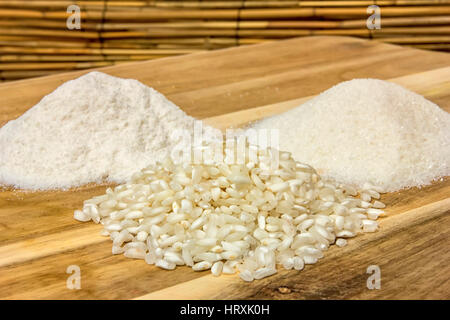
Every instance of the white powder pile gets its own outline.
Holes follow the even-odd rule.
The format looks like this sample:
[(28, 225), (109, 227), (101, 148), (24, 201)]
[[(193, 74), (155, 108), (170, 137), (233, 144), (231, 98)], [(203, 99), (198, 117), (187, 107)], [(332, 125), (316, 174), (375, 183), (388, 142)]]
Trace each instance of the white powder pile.
[(280, 149), (291, 152), (296, 160), (310, 164), (325, 176), (347, 184), (352, 184), (362, 189), (366, 181), (387, 191), (393, 191), (408, 187), (429, 184), (433, 179), (450, 175), (450, 114), (441, 109), (436, 105), (423, 97), (400, 86), (386, 81), (371, 79), (356, 79), (338, 84), (302, 105), (285, 113), (258, 122), (251, 127), (257, 128), (279, 129), (280, 139)]
[(26, 189), (43, 189), (66, 188), (104, 180), (112, 182), (124, 182), (135, 172), (158, 160), (162, 160), (178, 141), (170, 136), (171, 132), (176, 129), (192, 130), (194, 118), (187, 116), (184, 112), (158, 92), (136, 80), (118, 78), (99, 72), (92, 72), (79, 78), (63, 84), (16, 120), (10, 121), (0, 129), (0, 183)]

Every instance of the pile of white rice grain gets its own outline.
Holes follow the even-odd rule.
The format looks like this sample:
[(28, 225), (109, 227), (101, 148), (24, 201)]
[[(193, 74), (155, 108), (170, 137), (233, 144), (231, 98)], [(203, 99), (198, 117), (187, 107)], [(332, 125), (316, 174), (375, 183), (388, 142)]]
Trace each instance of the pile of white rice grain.
[(74, 80), (66, 82), (17, 119), (9, 122), (0, 129), (0, 184), (29, 189), (58, 189), (78, 186), (91, 182), (100, 182), (105, 181), (122, 183), (129, 179), (133, 173), (156, 161), (164, 159), (180, 140), (170, 135), (177, 129), (192, 133), (195, 119), (186, 115), (183, 111), (158, 92), (136, 80), (118, 78), (99, 72), (91, 72)]
[(104, 235), (109, 235), (113, 241), (112, 254), (125, 254), (129, 258), (143, 259), (148, 263), (170, 270), (182, 265), (187, 265), (198, 271), (210, 269), (214, 275), (238, 273), (245, 282), (263, 278), (276, 273), (276, 266), (280, 265), (287, 269), (301, 270), (305, 264), (315, 264), (331, 244), (344, 246), (347, 239), (361, 232), (374, 232), (377, 228), (377, 219), (385, 205), (377, 200), (371, 203), (372, 198), (377, 199), (381, 196), (376, 189), (368, 185), (361, 193), (362, 198), (358, 198), (355, 189), (321, 179), (311, 166), (294, 161), (289, 152), (279, 152), (279, 166), (271, 169), (274, 149), (258, 149), (258, 161), (250, 161), (246, 158), (245, 163), (229, 165), (224, 162), (206, 165), (183, 164), (175, 165), (169, 158), (163, 163), (145, 168), (127, 183), (107, 190), (106, 194), (85, 201), (83, 209), (75, 211), (74, 218), (81, 221), (93, 221), (104, 225)]
[(309, 164), (316, 168), (321, 175), (332, 178), (340, 182), (362, 188), (366, 181), (381, 188), (385, 191), (394, 191), (404, 188), (429, 184), (432, 180), (450, 175), (450, 114), (441, 109), (436, 105), (423, 97), (396, 84), (381, 80), (367, 79), (356, 79), (338, 84), (302, 105), (285, 113), (260, 121), (251, 127), (258, 129), (279, 129), (280, 149), (292, 152), (295, 159)]

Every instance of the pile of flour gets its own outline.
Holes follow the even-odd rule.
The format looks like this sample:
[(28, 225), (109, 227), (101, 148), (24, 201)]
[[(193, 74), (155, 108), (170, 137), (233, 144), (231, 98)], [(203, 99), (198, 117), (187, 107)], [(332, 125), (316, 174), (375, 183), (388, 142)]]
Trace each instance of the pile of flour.
[(176, 129), (188, 130), (192, 132), (195, 119), (189, 116), (158, 92), (136, 80), (118, 78), (99, 72), (91, 72), (74, 80), (66, 82), (17, 119), (9, 122), (0, 129), (0, 183), (26, 189), (63, 189), (81, 185), (91, 182), (125, 182), (133, 173), (158, 160), (163, 160), (179, 141), (170, 134)]
[(262, 120), (251, 126), (256, 129), (279, 129), (279, 149), (291, 152), (296, 160), (310, 164), (326, 177), (362, 188), (367, 181), (387, 191), (393, 191), (408, 187), (425, 185), (437, 178), (450, 175), (450, 114), (425, 98), (398, 85), (390, 82), (372, 79), (356, 79), (338, 84), (298, 107), (282, 114)]

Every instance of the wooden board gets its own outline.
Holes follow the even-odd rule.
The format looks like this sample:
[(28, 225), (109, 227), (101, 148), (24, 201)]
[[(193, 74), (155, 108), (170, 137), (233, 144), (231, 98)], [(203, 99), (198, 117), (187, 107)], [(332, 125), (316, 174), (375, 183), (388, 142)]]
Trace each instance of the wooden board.
[[(81, 207), (83, 200), (103, 193), (106, 187), (91, 185), (64, 192), (39, 192), (29, 193), (4, 189), (0, 193), (0, 299), (229, 299), (302, 299), (431, 298), (450, 299), (450, 178), (421, 189), (412, 189), (383, 195), (382, 200), (388, 204), (387, 217), (380, 220), (381, 231), (351, 239), (345, 248), (331, 248), (316, 265), (308, 266), (302, 272), (282, 271), (272, 277), (249, 284), (239, 280), (237, 276), (212, 277), (208, 272), (195, 272), (185, 266), (173, 271), (165, 271), (140, 261), (111, 255), (111, 240), (99, 235), (101, 227), (92, 223), (79, 223), (73, 219), (73, 210)], [(450, 112), (450, 55), (405, 48), (344, 37), (311, 37), (131, 64), (102, 68), (109, 74), (138, 79), (164, 93), (188, 113), (220, 128), (237, 125), (286, 110), (341, 81), (359, 77), (390, 79), (426, 96)], [(73, 72), (46, 77), (9, 83), (0, 85), (0, 126), (17, 117), (62, 83), (86, 72)], [(66, 289), (67, 269), (71, 264), (81, 267), (81, 290)], [(381, 290), (368, 290), (366, 269), (369, 265), (378, 265), (381, 269)]]

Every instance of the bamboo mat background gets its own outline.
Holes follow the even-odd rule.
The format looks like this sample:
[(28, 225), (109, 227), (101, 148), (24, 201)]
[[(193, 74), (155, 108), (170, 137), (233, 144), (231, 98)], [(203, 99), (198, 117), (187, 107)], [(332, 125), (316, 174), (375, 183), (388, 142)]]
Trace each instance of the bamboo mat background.
[[(63, 0), (0, 0), (0, 81), (5, 81), (40, 76), (70, 70), (78, 70), (111, 65), (131, 61), (146, 60), (201, 51), (263, 42), (300, 36), (321, 35), (346, 35), (431, 50), (450, 51), (450, 0), (379, 0), (375, 1), (359, 0), (300, 1), (286, 0), (205, 0), (201, 1), (183, 0), (146, 1), (142, 0), (121, 1), (117, 0), (106, 1), (94, 0), (75, 1)], [(66, 25), (67, 7), (73, 3), (81, 8), (81, 30), (68, 30)], [(381, 30), (369, 30), (366, 26), (367, 6), (377, 4), (381, 9)]]

